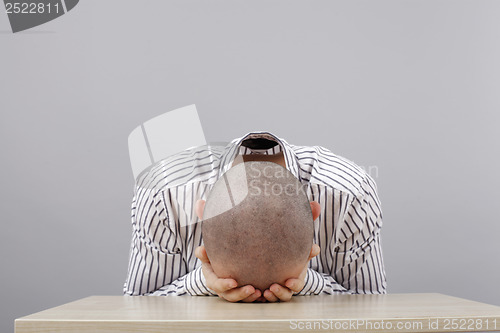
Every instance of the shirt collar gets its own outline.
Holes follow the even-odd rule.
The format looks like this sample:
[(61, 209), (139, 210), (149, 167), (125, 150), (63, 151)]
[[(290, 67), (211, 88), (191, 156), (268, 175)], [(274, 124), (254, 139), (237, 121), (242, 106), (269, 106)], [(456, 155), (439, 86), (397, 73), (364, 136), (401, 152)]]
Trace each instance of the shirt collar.
[(227, 145), (221, 157), (221, 161), (218, 178), (222, 176), (225, 172), (231, 168), (234, 160), (239, 153), (242, 142), (247, 139), (264, 138), (278, 143), (281, 147), (284, 156), (286, 167), (297, 179), (302, 180), (299, 173), (297, 158), (291, 146), (285, 141), (268, 132), (259, 131), (257, 132), (251, 132), (240, 138), (234, 140)]

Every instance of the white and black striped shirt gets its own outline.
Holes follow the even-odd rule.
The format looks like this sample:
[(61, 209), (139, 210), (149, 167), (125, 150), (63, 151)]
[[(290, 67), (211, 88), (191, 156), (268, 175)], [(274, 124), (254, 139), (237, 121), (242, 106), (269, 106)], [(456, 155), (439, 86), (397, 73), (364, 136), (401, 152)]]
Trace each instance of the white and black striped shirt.
[(382, 223), (382, 215), (374, 181), (366, 172), (352, 162), (336, 155), (319, 146), (309, 147), (291, 145), (267, 132), (254, 132), (233, 141), (225, 147), (204, 146), (190, 149), (156, 163), (138, 177), (132, 205), (132, 220), (133, 232), (128, 273), (123, 292), (128, 295), (214, 295), (206, 286), (200, 262), (194, 255), (194, 249), (202, 244), (201, 225), (193, 207), (197, 200), (206, 198), (212, 186), (222, 174), (229, 169), (237, 155), (252, 153), (251, 149), (240, 146), (244, 139), (263, 138), (278, 142), (277, 146), (268, 150), (265, 154), (283, 153), (287, 169), (307, 187), (307, 195), (311, 201), (316, 201), (322, 206), (319, 218), (314, 221), (314, 242), (320, 246), (321, 253), (309, 262), (305, 286), (299, 295), (345, 293), (358, 293), (377, 294), (386, 292), (386, 279), (380, 243), (380, 234)]

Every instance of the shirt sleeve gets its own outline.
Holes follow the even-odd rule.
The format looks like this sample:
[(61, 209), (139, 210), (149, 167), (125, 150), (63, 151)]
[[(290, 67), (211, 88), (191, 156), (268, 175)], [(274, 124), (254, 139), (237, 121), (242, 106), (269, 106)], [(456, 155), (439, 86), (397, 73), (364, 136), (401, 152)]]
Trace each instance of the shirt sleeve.
[(178, 295), (176, 296), (189, 295), (194, 296), (211, 295), (216, 296), (216, 294), (212, 291), (206, 287), (206, 281), (201, 269), (201, 265), (194, 270), (185, 275), (169, 284), (165, 285), (154, 291), (144, 295), (151, 296), (161, 296)]
[(382, 214), (378, 197), (376, 191), (376, 186), (373, 180), (367, 175), (358, 195), (353, 197), (342, 219), (336, 229), (336, 233), (328, 247), (326, 256), (332, 258), (329, 269), (331, 274), (320, 273), (309, 268), (306, 277), (305, 286), (299, 295), (344, 293), (361, 294), (386, 294), (386, 278), (380, 240), (380, 233), (382, 225)]
[(124, 295), (214, 295), (206, 286), (204, 277), (199, 266), (190, 272), (186, 272), (186, 267), (184, 259), (184, 253), (183, 242), (179, 234), (179, 226), (175, 219), (170, 219), (169, 213), (165, 204), (168, 194), (152, 189), (137, 188), (132, 205), (132, 221), (133, 231), (128, 272), (126, 281), (124, 285)]

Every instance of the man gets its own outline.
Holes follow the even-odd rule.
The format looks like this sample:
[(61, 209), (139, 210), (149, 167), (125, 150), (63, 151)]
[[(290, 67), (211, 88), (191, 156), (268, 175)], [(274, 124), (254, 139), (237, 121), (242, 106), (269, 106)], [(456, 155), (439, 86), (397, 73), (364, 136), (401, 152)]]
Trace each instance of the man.
[[(361, 168), (321, 147), (307, 147), (291, 145), (268, 132), (255, 132), (235, 140), (225, 147), (200, 147), (191, 149), (153, 165), (138, 178), (132, 208), (133, 235), (128, 274), (124, 289), (126, 295), (218, 295), (229, 301), (243, 301), (266, 300), (271, 302), (288, 300), (294, 295), (346, 293), (386, 293), (386, 279), (380, 243), (382, 215), (374, 181)], [(253, 286), (237, 286), (234, 280), (220, 278), (215, 275), (203, 245), (200, 222), (198, 214), (214, 183), (232, 167), (248, 161), (266, 161), (282, 165), (305, 186), (309, 201), (317, 203), (311, 205), (314, 221), (313, 243), (319, 246), (312, 248), (308, 268), (298, 278), (285, 281), (285, 285), (273, 285), (261, 295)]]
[[(314, 234), (314, 220), (319, 214), (319, 204), (308, 200), (304, 186), (287, 170), (282, 166), (272, 162), (255, 161), (237, 164), (230, 169), (214, 184), (206, 201), (200, 199), (195, 209), (202, 222), (202, 232), (204, 244), (197, 252), (203, 263), (202, 271), (207, 280), (207, 287), (216, 291), (219, 296), (230, 301), (241, 291), (249, 290), (250, 296), (242, 300), (246, 302), (274, 300), (279, 289), (283, 286), (298, 291), (302, 289), (308, 261), (318, 254), (319, 247), (312, 243)], [(228, 290), (220, 287), (229, 284), (245, 287)], [(280, 300), (291, 298), (292, 293), (288, 291), (288, 295), (281, 295)]]

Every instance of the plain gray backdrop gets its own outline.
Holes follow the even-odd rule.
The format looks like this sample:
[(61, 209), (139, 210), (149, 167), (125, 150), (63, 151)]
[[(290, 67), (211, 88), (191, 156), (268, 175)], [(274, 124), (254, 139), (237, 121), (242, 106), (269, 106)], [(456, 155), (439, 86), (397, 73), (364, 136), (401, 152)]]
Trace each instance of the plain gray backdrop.
[(0, 11), (0, 134), (1, 294), (0, 331), (12, 331), (15, 318), (91, 295), (121, 295), (127, 268), (131, 235), (130, 206), (133, 193), (133, 179), (127, 152), (127, 135), (139, 124), (155, 116), (189, 104), (197, 105), (207, 141), (228, 141), (254, 130), (268, 130), (296, 145), (320, 145), (367, 168), (377, 182), (384, 214), (382, 244), (390, 293), (437, 292), (500, 305), (499, 222), (500, 35), (500, 1), (185, 1), (164, 1), (85, 0), (61, 18), (22, 33), (11, 34), (6, 14)]

